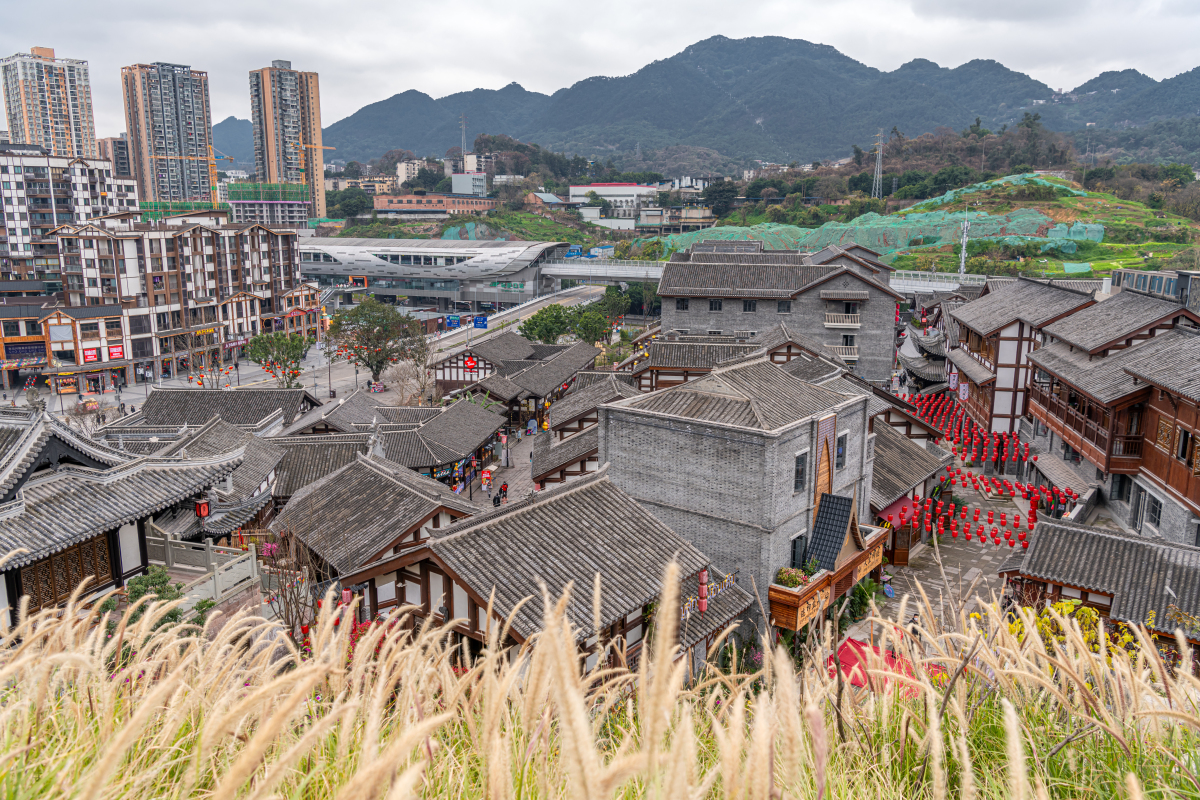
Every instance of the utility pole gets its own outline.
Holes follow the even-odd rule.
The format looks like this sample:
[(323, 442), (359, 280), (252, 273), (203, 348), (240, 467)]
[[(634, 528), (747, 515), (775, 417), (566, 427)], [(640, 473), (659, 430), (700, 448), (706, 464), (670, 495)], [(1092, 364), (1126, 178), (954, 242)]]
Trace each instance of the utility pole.
[(970, 224), (967, 207), (964, 205), (964, 216), (961, 234), (961, 245), (959, 274), (960, 278), (965, 275), (965, 265), (967, 254), (968, 233)]
[(882, 199), (882, 171), (883, 133), (881, 128), (876, 138), (876, 160), (874, 177), (871, 195), (872, 199)]

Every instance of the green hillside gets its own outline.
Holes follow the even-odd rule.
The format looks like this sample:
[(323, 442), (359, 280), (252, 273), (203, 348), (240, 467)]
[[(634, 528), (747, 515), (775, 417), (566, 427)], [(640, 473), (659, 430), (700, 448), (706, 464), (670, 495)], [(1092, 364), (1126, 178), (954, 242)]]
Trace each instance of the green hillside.
[(897, 268), (951, 271), (958, 270), (958, 245), (963, 219), (969, 216), (968, 270), (986, 274), (1102, 274), (1118, 267), (1157, 268), (1190, 246), (1200, 229), (1195, 221), (1102, 192), (1085, 191), (1067, 180), (1030, 175), (1006, 177), (959, 189), (887, 215), (868, 212), (849, 221), (830, 221), (813, 228), (763, 222), (750, 218), (744, 227), (733, 222), (709, 230), (662, 238), (664, 250), (676, 252), (704, 239), (760, 239), (770, 248), (815, 251), (831, 244), (859, 243), (878, 251)]

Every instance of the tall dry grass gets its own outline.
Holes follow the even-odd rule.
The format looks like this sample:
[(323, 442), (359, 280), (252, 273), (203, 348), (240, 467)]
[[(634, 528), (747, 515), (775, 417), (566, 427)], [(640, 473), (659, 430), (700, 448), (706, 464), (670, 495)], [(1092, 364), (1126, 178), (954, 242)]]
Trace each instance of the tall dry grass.
[[(584, 675), (574, 643), (582, 635), (564, 619), (565, 598), (543, 597), (545, 632), (518, 653), (498, 647), (503, 632), (496, 631), (469, 670), (454, 670), (457, 652), (446, 629), (422, 624), (410, 635), (377, 626), (350, 653), (348, 626), (327, 610), (311, 630), (312, 657), (304, 661), (276, 625), (244, 614), (203, 630), (183, 625), (153, 628), (168, 608), (158, 605), (132, 624), (129, 612), (110, 620), (73, 602), (61, 613), (24, 613), (0, 646), (0, 788), (8, 798), (304, 797), (671, 798), (885, 798), (1197, 797), (1197, 680), (1165, 671), (1147, 640), (1137, 656), (1090, 651), (1076, 626), (1064, 619), (1065, 642), (1049, 646), (1036, 636), (1016, 638), (993, 609), (976, 620), (958, 608), (943, 626), (924, 597), (900, 602), (893, 620), (877, 617), (880, 644), (945, 672), (940, 679), (919, 668), (910, 680), (872, 664), (872, 689), (855, 689), (822, 666), (832, 644), (829, 630), (809, 641), (804, 668), (794, 669), (792, 655), (776, 649), (756, 674), (709, 674), (690, 684), (676, 652), (677, 614), (661, 614), (636, 674), (614, 668)], [(915, 609), (922, 619), (921, 642), (890, 635)], [(680, 599), (669, 591), (659, 608), (675, 609)], [(677, 586), (673, 570), (664, 585)]]

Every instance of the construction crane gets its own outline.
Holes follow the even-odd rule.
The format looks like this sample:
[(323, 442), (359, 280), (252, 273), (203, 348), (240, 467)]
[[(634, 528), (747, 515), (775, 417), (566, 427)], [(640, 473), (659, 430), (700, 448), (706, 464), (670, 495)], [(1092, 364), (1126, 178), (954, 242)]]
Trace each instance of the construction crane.
[[(212, 145), (208, 144), (208, 157), (167, 156), (151, 155), (150, 159), (171, 160), (194, 160), (207, 162), (210, 182), (211, 201), (215, 209), (219, 202), (218, 183), (218, 176), (216, 166), (216, 158)], [(236, 163), (232, 157), (222, 156), (220, 160)]]

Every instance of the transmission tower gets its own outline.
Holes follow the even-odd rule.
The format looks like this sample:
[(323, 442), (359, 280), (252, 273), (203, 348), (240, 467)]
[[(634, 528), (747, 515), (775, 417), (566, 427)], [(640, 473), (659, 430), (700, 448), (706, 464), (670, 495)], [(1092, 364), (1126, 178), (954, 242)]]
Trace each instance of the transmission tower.
[(882, 199), (882, 164), (883, 142), (883, 133), (881, 128), (876, 138), (876, 160), (874, 177), (871, 195), (872, 199)]
[(964, 207), (964, 216), (961, 234), (961, 247), (959, 273), (960, 277), (965, 275), (965, 265), (967, 254), (968, 233), (970, 226), (970, 221), (968, 217), (968, 212)]

